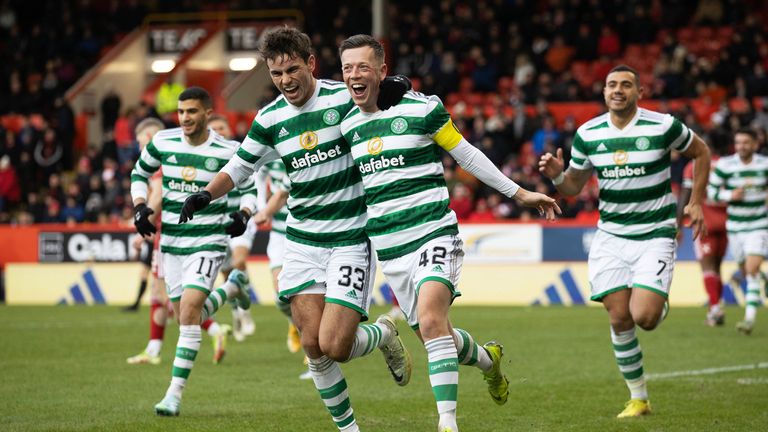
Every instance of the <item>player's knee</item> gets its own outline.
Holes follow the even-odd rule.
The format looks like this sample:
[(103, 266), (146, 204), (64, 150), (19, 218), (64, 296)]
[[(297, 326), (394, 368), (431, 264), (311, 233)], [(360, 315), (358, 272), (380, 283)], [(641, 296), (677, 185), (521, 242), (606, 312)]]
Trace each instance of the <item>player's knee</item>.
[(309, 334), (301, 333), (301, 341), (302, 347), (305, 353), (311, 357), (316, 358), (321, 356), (322, 352), (319, 341), (317, 335), (313, 335)]
[(627, 314), (617, 315), (610, 315), (610, 322), (611, 326), (615, 332), (620, 332), (629, 330), (635, 326), (635, 322), (632, 316), (628, 312)]
[(200, 323), (201, 315), (200, 311), (186, 309), (182, 311), (179, 315), (179, 321), (180, 325), (195, 325)]
[(441, 317), (431, 314), (419, 315), (419, 329), (424, 340), (428, 340), (443, 336), (448, 334), (448, 329), (446, 317)]
[(635, 324), (644, 330), (648, 331), (652, 330), (657, 327), (659, 322), (660, 314), (650, 313), (642, 313), (635, 317), (634, 318)]
[(342, 338), (329, 338), (329, 339), (321, 341), (320, 346), (320, 350), (329, 358), (337, 362), (344, 362), (348, 360), (351, 348), (350, 344)]

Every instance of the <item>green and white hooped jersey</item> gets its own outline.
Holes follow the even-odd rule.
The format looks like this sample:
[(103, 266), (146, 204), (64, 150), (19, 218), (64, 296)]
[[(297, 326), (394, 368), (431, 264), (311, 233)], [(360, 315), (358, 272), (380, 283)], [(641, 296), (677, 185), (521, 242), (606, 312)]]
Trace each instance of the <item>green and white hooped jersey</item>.
[(611, 123), (608, 112), (590, 120), (578, 128), (573, 142), (570, 166), (579, 170), (589, 170), (594, 167), (598, 177), (600, 218), (598, 228), (616, 236), (637, 240), (661, 237), (674, 238), (676, 234), (676, 200), (671, 189), (671, 175), (670, 170), (671, 150), (685, 151), (693, 140), (693, 132), (678, 120), (669, 115), (638, 108), (636, 115), (622, 130), (617, 128)]
[[(254, 190), (248, 189), (245, 190), (237, 188), (233, 188), (232, 190), (227, 193), (227, 214), (238, 211), (242, 208), (242, 201), (244, 196), (253, 194), (254, 196), (258, 197), (258, 194)], [(252, 180), (254, 184), (254, 189), (255, 189), (255, 174)], [(250, 184), (251, 180), (247, 183)]]
[[(133, 198), (146, 198), (148, 180), (157, 170), (162, 168), (162, 200), (160, 248), (162, 252), (177, 255), (188, 255), (196, 252), (205, 251), (226, 252), (228, 237), (224, 230), (231, 221), (228, 217), (228, 204), (225, 196), (211, 202), (209, 206), (195, 214), (193, 219), (183, 224), (178, 223), (181, 209), (187, 197), (202, 190), (232, 157), (238, 146), (237, 142), (224, 139), (209, 128), (209, 138), (205, 143), (195, 146), (188, 144), (180, 127), (158, 132), (142, 152), (131, 174), (131, 192)], [(256, 192), (254, 180), (250, 179), (237, 186), (244, 192), (240, 207), (255, 208)]]
[[(285, 165), (281, 160), (276, 160), (267, 163), (260, 169), (259, 174), (264, 176), (269, 179), (269, 189), (272, 195), (279, 191), (290, 191), (290, 180), (288, 177)], [(287, 203), (277, 211), (273, 216), (271, 223), (272, 231), (283, 234), (286, 234), (287, 219), (289, 214)]]
[(287, 219), (286, 237), (290, 240), (319, 247), (331, 247), (357, 244), (367, 240), (364, 230), (366, 220), (364, 194), (360, 177), (351, 157), (348, 147), (339, 130), (339, 123), (354, 105), (345, 85), (339, 82), (324, 80), (317, 80), (314, 95), (300, 108), (288, 103), (282, 95), (260, 110), (253, 122), (250, 131), (233, 159), (224, 170), (234, 178), (241, 172), (253, 171), (268, 161), (276, 158), (275, 151), (284, 162), (291, 186), (288, 202), (290, 213)]
[(449, 115), (439, 98), (409, 91), (398, 104), (387, 110), (369, 114), (355, 107), (342, 122), (341, 131), (351, 148), (356, 167), (362, 176), (365, 189), (368, 218), (366, 229), (380, 260), (388, 260), (411, 253), (433, 238), (458, 233), (457, 218), (449, 206), (449, 196), (444, 177), (440, 147), (434, 138), (446, 126), (454, 130)]
[[(744, 164), (737, 154), (720, 158), (715, 165), (715, 169), (709, 176), (709, 197), (715, 200), (728, 201), (726, 228), (728, 232), (743, 232), (768, 229), (768, 208), (765, 203), (768, 196), (768, 157), (755, 153), (749, 164)], [(744, 198), (740, 201), (731, 201), (730, 197), (731, 191), (737, 188), (744, 188)]]

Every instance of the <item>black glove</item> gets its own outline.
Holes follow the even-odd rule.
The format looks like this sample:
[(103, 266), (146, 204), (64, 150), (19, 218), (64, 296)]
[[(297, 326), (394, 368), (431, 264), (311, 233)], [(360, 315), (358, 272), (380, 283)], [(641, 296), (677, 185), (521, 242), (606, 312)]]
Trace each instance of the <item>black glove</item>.
[(380, 84), (380, 90), (377, 102), (377, 107), (381, 110), (386, 110), (400, 102), (404, 94), (412, 88), (412, 83), (405, 75), (396, 75), (394, 76), (387, 76)]
[(156, 233), (156, 228), (154, 224), (150, 222), (148, 217), (155, 212), (144, 203), (140, 203), (134, 207), (134, 224), (136, 228), (138, 233), (143, 236), (149, 236), (154, 233)]
[(206, 189), (189, 196), (185, 201), (181, 210), (179, 221), (179, 223), (183, 223), (189, 220), (192, 220), (195, 212), (204, 208), (207, 207), (211, 200), (211, 195)]
[(233, 219), (232, 223), (231, 223), (225, 227), (225, 232), (232, 237), (236, 237), (241, 235), (245, 232), (247, 225), (248, 221), (250, 217), (244, 210), (239, 210), (239, 211), (230, 213), (229, 217)]

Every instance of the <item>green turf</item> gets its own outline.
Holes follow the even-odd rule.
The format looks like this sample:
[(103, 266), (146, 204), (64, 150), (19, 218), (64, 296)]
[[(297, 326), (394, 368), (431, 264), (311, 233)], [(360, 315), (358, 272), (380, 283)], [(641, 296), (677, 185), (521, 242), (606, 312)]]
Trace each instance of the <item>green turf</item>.
[[(334, 427), (311, 382), (296, 379), (303, 370), (300, 354), (289, 354), (285, 348), (286, 321), (274, 307), (253, 307), (258, 333), (243, 343), (230, 342), (227, 357), (219, 367), (211, 364), (212, 348), (206, 335), (185, 395), (180, 418), (157, 418), (152, 407), (162, 397), (170, 378), (170, 369), (178, 331), (175, 325), (169, 326), (161, 366), (129, 366), (124, 359), (143, 350), (147, 335), (147, 307), (136, 314), (126, 314), (113, 307), (0, 307), (0, 427), (3, 431), (72, 430), (136, 431), (334, 431)], [(764, 431), (768, 422), (768, 368), (675, 378), (651, 380), (648, 386), (655, 413), (649, 417), (619, 421), (614, 418), (628, 397), (610, 348), (607, 315), (600, 308), (566, 308), (456, 307), (451, 311), (454, 324), (470, 331), (479, 342), (495, 338), (505, 344), (505, 368), (512, 385), (509, 402), (501, 408), (492, 403), (478, 370), (466, 367), (461, 368), (458, 416), (462, 432), (483, 431)], [(749, 338), (736, 333), (732, 326), (743, 311), (730, 307), (727, 326), (713, 329), (703, 326), (704, 309), (677, 309), (656, 332), (638, 332), (644, 351), (646, 373), (662, 373), (768, 362), (768, 312), (761, 308), (757, 327)], [(343, 366), (358, 421), (363, 431), (436, 431), (436, 414), (426, 372), (424, 349), (400, 321), (401, 329), (415, 362), (413, 379), (405, 389), (392, 382), (379, 352)], [(222, 315), (222, 321), (230, 321), (228, 309)], [(384, 311), (375, 307), (372, 316)]]

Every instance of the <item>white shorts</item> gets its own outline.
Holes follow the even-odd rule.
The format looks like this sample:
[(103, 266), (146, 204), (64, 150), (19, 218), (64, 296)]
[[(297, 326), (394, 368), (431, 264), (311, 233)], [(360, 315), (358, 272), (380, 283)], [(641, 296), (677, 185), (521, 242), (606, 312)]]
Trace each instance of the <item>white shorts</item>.
[(196, 289), (209, 295), (225, 257), (223, 252), (203, 251), (189, 255), (174, 255), (167, 253), (163, 253), (166, 287), (169, 299), (174, 302), (179, 301), (184, 289)]
[(410, 254), (381, 262), (382, 270), (396, 297), (409, 325), (414, 329), (418, 329), (417, 301), (419, 289), (424, 282), (433, 280), (444, 283), (452, 293), (452, 300), (461, 295), (457, 289), (464, 257), (463, 242), (457, 235), (447, 235), (432, 239)]
[(601, 301), (603, 297), (613, 292), (629, 288), (640, 288), (649, 290), (667, 298), (672, 279), (676, 254), (676, 243), (674, 239), (668, 238), (657, 238), (646, 240), (631, 240), (623, 238), (598, 230), (595, 235), (590, 248), (588, 263), (589, 278), (591, 289), (591, 301)]
[(326, 303), (333, 303), (343, 305), (360, 313), (363, 321), (367, 320), (376, 268), (369, 241), (349, 246), (326, 248), (307, 245), (287, 240), (283, 267), (278, 277), (279, 299), (284, 302), (289, 302), (292, 296), (304, 294), (324, 294)]
[(267, 248), (267, 255), (269, 259), (269, 268), (272, 269), (279, 268), (283, 266), (286, 244), (286, 239), (285, 234), (271, 231)]
[(745, 261), (746, 257), (752, 255), (765, 257), (768, 250), (768, 231), (762, 230), (742, 232), (728, 232), (728, 246), (733, 257), (736, 262), (741, 263)]

